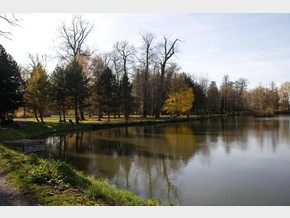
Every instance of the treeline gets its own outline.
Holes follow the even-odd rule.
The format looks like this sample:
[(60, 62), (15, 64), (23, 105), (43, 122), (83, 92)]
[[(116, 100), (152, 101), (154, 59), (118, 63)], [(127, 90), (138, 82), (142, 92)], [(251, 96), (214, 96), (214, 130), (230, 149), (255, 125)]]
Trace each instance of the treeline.
[(62, 24), (59, 30), (61, 41), (58, 49), (59, 63), (51, 73), (45, 69), (46, 59), (36, 55), (29, 55), (30, 61), (26, 67), (19, 67), (12, 57), (5, 51), (4, 47), (0, 45), (0, 120), (6, 119), (8, 113), (16, 110), (21, 107), (24, 109), (24, 117), (27, 111), (32, 112), (37, 120), (43, 122), (43, 116), (48, 113), (58, 114), (60, 122), (66, 122), (67, 111), (73, 111), (76, 123), (88, 116), (97, 116), (100, 121), (105, 113), (109, 121), (111, 117), (123, 117), (128, 121), (130, 114), (137, 114), (143, 117), (152, 116), (159, 117), (163, 114), (180, 115), (219, 113), (242, 111), (252, 111), (256, 116), (273, 115), (275, 110), (289, 110), (290, 82), (285, 82), (278, 88), (273, 81), (268, 87), (259, 86), (248, 91), (248, 80), (242, 77), (236, 81), (231, 81), (228, 75), (223, 76), (222, 84), (218, 87), (215, 81), (211, 81), (205, 77), (197, 77), (181, 71), (177, 63), (172, 60), (178, 51), (178, 45), (182, 42), (178, 39), (172, 40), (168, 37), (163, 36), (159, 41), (153, 33), (145, 32), (140, 34), (140, 47), (135, 46), (126, 41), (119, 41), (114, 44), (110, 52), (95, 54), (83, 43), (93, 29), (93, 25), (89, 24), (80, 15), (73, 15), (70, 25)]

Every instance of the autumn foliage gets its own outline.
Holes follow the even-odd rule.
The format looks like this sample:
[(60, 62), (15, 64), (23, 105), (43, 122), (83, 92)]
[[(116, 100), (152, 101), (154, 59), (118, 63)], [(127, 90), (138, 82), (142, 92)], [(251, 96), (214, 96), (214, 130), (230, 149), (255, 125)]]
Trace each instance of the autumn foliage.
[(194, 94), (192, 88), (188, 88), (178, 91), (174, 92), (170, 94), (169, 95), (164, 104), (162, 110), (175, 115), (179, 115), (191, 109), (194, 101)]

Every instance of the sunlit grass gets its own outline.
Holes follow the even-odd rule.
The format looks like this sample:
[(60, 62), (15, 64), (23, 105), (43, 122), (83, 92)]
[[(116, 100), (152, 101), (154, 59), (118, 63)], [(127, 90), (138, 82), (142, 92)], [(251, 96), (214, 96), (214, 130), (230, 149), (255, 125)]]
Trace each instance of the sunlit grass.
[[(87, 124), (96, 124), (113, 123), (124, 123), (126, 122), (123, 116), (114, 118), (114, 116), (111, 116), (109, 122), (107, 115), (104, 115), (101, 120), (102, 121), (99, 121), (97, 116), (93, 116), (91, 117), (87, 116), (86, 115), (85, 120), (81, 120), (80, 123)], [(168, 115), (163, 115), (159, 118), (155, 118), (154, 116), (148, 116), (145, 118), (144, 118), (139, 115), (131, 115), (129, 119), (129, 122), (136, 122), (149, 120), (153, 120), (157, 121), (158, 120), (162, 120), (170, 118), (170, 116)], [(59, 123), (59, 118), (57, 115), (53, 115), (49, 117), (44, 117), (44, 119), (43, 119), (45, 123)], [(15, 118), (14, 121), (23, 122), (36, 122), (38, 121), (34, 118), (32, 117), (30, 118)], [(74, 116), (67, 116), (66, 119), (67, 123), (69, 119), (72, 119), (75, 123)], [(180, 118), (186, 118), (186, 116), (180, 116)]]
[(38, 157), (34, 154), (29, 155), (25, 155), (0, 145), (0, 166), (3, 168), (13, 184), (24, 194), (30, 197), (40, 205), (54, 206), (79, 205), (104, 205), (131, 206), (135, 205), (144, 206), (157, 206), (166, 205), (155, 199), (144, 200), (133, 193), (127, 190), (119, 190), (111, 186), (105, 180), (95, 180), (85, 175), (81, 172), (77, 171), (69, 165), (61, 161), (47, 160)]

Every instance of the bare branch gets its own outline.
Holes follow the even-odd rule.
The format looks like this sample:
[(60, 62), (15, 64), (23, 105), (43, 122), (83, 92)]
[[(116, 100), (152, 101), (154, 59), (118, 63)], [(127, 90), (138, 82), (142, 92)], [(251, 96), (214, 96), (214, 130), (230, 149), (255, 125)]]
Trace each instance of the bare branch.
[(9, 27), (9, 31), (5, 30), (0, 30), (0, 36), (2, 36), (7, 39), (12, 40), (11, 35), (12, 37), (12, 34), (10, 30), (12, 26), (13, 27), (20, 26), (19, 24), (20, 20), (14, 13), (9, 14), (9, 15), (5, 13), (0, 13), (0, 21), (3, 21), (5, 26), (6, 25), (8, 29)]
[(85, 21), (81, 15), (73, 15), (71, 20), (71, 24), (72, 25), (68, 26), (63, 22), (59, 30), (59, 34), (62, 41), (59, 46), (57, 53), (59, 54), (60, 59), (64, 59), (68, 60), (68, 59), (77, 57), (78, 55), (83, 56), (91, 56), (93, 52), (90, 52), (88, 48), (85, 47), (85, 41), (90, 33), (92, 32), (94, 28), (94, 24), (90, 24), (86, 21)]
[(123, 73), (128, 75), (128, 69), (130, 69), (133, 64), (134, 60), (135, 48), (132, 44), (131, 46), (128, 41), (123, 41), (121, 42), (116, 42), (114, 46), (114, 51), (116, 58), (115, 60), (118, 61), (118, 59), (120, 60), (123, 70), (122, 68)]

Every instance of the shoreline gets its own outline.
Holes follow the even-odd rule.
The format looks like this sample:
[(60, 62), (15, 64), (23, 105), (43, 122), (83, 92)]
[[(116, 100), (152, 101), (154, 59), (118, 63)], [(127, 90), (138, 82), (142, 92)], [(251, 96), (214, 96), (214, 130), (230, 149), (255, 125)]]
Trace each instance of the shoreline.
[(82, 130), (85, 131), (98, 130), (118, 127), (135, 126), (154, 125), (158, 124), (171, 123), (185, 122), (196, 121), (200, 121), (208, 119), (233, 116), (250, 115), (246, 112), (234, 112), (236, 113), (221, 114), (197, 115), (189, 117), (181, 117), (171, 118), (167, 117), (159, 118), (132, 118), (127, 122), (122, 119), (113, 119), (109, 122), (105, 121), (106, 120), (100, 121), (92, 120), (86, 121), (82, 121), (78, 124), (62, 123), (57, 122), (56, 120), (52, 121), (48, 118), (45, 123), (35, 122), (37, 121), (29, 120), (25, 121), (16, 119), (14, 123), (15, 127), (4, 128), (0, 128), (0, 142), (13, 140), (26, 139), (40, 139), (51, 134), (71, 132)]

